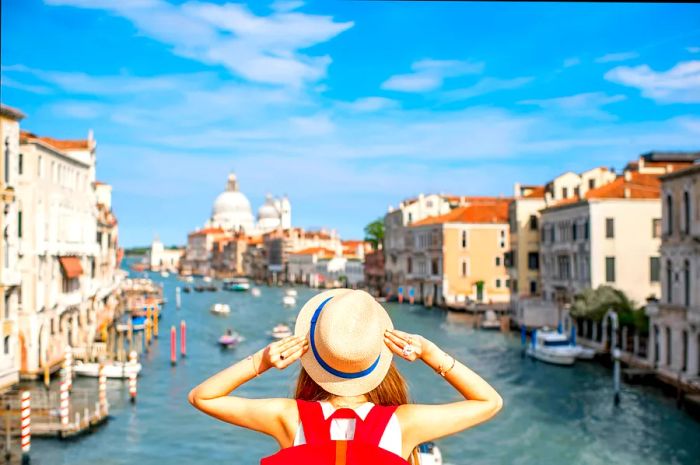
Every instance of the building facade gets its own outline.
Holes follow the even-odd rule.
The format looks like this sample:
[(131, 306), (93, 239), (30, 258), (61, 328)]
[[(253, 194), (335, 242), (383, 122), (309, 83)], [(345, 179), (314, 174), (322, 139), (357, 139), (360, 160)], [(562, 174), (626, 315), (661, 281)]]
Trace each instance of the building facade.
[(21, 302), (21, 275), (18, 270), (18, 259), (19, 234), (23, 229), (27, 219), (17, 210), (16, 193), (17, 182), (25, 169), (23, 155), (20, 151), (20, 122), (24, 117), (23, 112), (1, 104), (0, 109), (0, 140), (3, 152), (0, 162), (0, 197), (2, 204), (2, 212), (0, 216), (0, 288), (2, 295), (0, 302), (0, 337), (2, 344), (0, 355), (0, 391), (19, 381), (20, 358), (18, 338), (19, 332), (19, 306)]
[(181, 265), (181, 260), (184, 256), (185, 250), (181, 248), (166, 248), (162, 242), (157, 237), (152, 241), (150, 249), (146, 253), (146, 262), (150, 270), (155, 271), (168, 271), (173, 272), (179, 270)]
[(382, 248), (366, 253), (364, 263), (364, 281), (369, 293), (377, 297), (381, 296), (385, 296), (387, 292), (385, 284), (385, 266), (384, 253)]
[(680, 375), (683, 379), (700, 379), (700, 174), (700, 164), (691, 167), (662, 176), (662, 236), (660, 266), (661, 298), (659, 302), (647, 306), (647, 313), (650, 317), (650, 340), (649, 361), (662, 376), (675, 379)]
[(213, 250), (215, 243), (232, 235), (221, 227), (210, 227), (196, 230), (188, 235), (187, 245), (182, 266), (182, 273), (201, 276), (209, 276), (213, 273), (212, 264)]

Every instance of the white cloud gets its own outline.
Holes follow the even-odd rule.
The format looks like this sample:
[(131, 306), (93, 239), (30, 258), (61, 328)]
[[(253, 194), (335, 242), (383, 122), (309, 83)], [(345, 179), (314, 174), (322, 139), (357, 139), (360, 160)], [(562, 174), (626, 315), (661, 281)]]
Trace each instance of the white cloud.
[(614, 119), (615, 117), (601, 108), (607, 105), (625, 100), (625, 96), (620, 94), (616, 95), (608, 95), (602, 92), (591, 92), (562, 97), (546, 99), (533, 99), (523, 100), (517, 103), (527, 105), (535, 105), (545, 110), (549, 110), (560, 113), (563, 117), (587, 117), (597, 119)]
[(399, 103), (395, 100), (382, 97), (363, 97), (350, 102), (339, 102), (338, 105), (341, 109), (346, 109), (352, 112), (365, 113), (371, 113), (379, 111), (398, 107)]
[(507, 79), (485, 77), (472, 86), (467, 87), (446, 92), (442, 95), (445, 101), (457, 101), (464, 100), (490, 93), (505, 90), (515, 89), (523, 86), (533, 81), (533, 77), (522, 77)]
[(656, 72), (647, 65), (632, 67), (622, 66), (614, 68), (605, 74), (605, 78), (610, 81), (642, 90), (642, 96), (655, 100), (660, 103), (700, 103), (700, 60), (679, 62), (672, 68), (667, 71)]
[(482, 72), (484, 68), (484, 64), (480, 62), (472, 62), (452, 60), (441, 60), (425, 59), (413, 63), (411, 67), (414, 73), (397, 75), (392, 76), (381, 85), (382, 89), (404, 92), (426, 92), (434, 90), (440, 87), (446, 78), (470, 74), (478, 74)]
[(612, 53), (604, 55), (595, 59), (595, 63), (605, 63), (626, 61), (632, 59), (636, 58), (640, 55), (636, 52), (621, 52), (619, 53)]
[(562, 66), (566, 68), (567, 68), (575, 66), (581, 64), (581, 59), (578, 57), (572, 57), (565, 59)]
[(271, 4), (271, 8), (276, 11), (286, 12), (295, 10), (301, 8), (304, 4), (304, 2), (299, 0), (276, 0)]
[(327, 67), (331, 61), (330, 57), (309, 55), (301, 50), (329, 40), (353, 26), (352, 22), (335, 22), (332, 17), (277, 10), (268, 16), (256, 16), (245, 5), (229, 3), (221, 5), (196, 1), (187, 2), (181, 5), (173, 5), (161, 0), (131, 0), (115, 2), (106, 0), (46, 0), (47, 4), (106, 10), (131, 21), (142, 34), (172, 46), (173, 53), (210, 64), (222, 65), (237, 75), (254, 82), (300, 87), (304, 83), (315, 82), (325, 77)]

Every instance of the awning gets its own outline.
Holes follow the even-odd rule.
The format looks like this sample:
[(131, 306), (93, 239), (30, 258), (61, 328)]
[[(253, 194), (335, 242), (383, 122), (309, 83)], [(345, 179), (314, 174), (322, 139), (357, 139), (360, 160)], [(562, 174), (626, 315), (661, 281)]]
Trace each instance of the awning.
[(71, 279), (76, 278), (83, 274), (83, 271), (80, 259), (78, 257), (70, 256), (66, 256), (64, 257), (59, 257), (59, 261), (63, 270), (63, 272), (66, 278)]

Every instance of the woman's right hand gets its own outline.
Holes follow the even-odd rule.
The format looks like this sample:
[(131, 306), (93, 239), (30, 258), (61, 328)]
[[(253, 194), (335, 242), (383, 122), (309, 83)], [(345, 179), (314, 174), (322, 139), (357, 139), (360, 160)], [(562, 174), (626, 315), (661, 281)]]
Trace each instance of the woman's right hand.
[(305, 337), (293, 336), (288, 337), (270, 344), (263, 350), (263, 358), (262, 362), (264, 367), (274, 367), (281, 370), (289, 366), (302, 356), (308, 349), (308, 341)]

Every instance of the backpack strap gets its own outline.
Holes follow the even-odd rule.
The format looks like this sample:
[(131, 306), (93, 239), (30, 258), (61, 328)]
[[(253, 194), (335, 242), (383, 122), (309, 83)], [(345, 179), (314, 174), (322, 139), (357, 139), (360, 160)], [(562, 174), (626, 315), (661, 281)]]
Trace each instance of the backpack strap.
[(299, 414), (299, 418), (303, 429), (306, 444), (317, 444), (323, 442), (330, 441), (330, 433), (329, 422), (325, 419), (320, 402), (313, 402), (297, 399), (297, 405)]
[(398, 406), (384, 406), (374, 405), (364, 420), (365, 421), (357, 421), (354, 439), (358, 441), (373, 445), (378, 446), (389, 422), (391, 418)]

